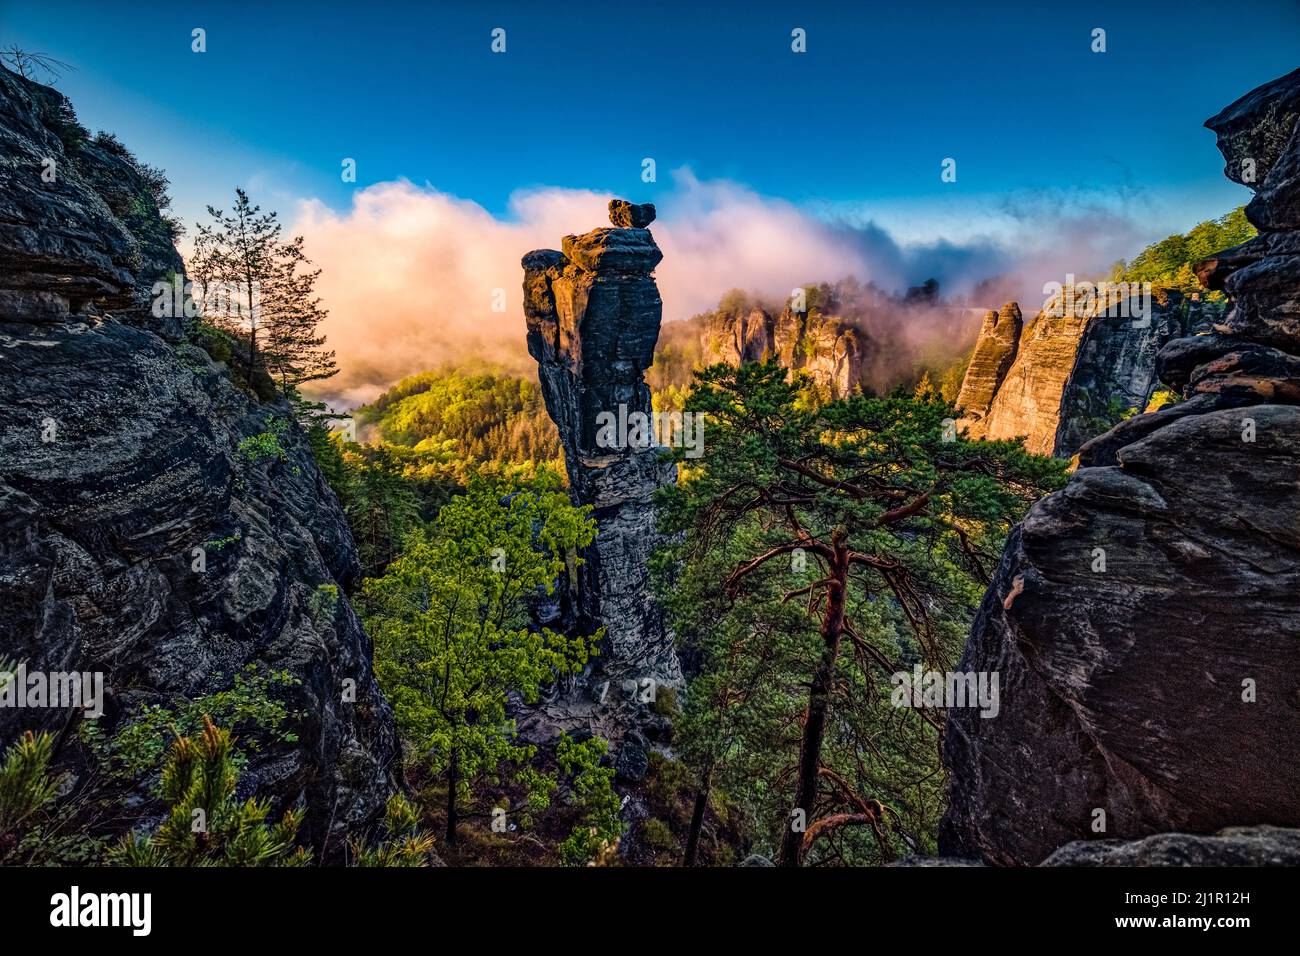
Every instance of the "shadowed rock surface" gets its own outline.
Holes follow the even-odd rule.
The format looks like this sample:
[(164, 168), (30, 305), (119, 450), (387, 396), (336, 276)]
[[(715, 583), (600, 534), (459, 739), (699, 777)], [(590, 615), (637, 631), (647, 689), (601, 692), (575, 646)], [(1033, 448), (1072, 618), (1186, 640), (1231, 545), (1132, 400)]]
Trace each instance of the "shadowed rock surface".
[(1253, 152), (1261, 181), (1246, 214), (1262, 233), (1200, 271), (1230, 294), (1231, 310), (1215, 335), (1174, 340), (1157, 360), (1163, 382), (1187, 396), (1178, 406), (1129, 420), (1082, 447), (1079, 468), (1068, 487), (1038, 502), (1013, 532), (977, 618), (959, 669), (999, 673), (1002, 711), (994, 720), (963, 709), (949, 713), (944, 756), (950, 776), (950, 807), (941, 826), (940, 852), (1005, 864), (1036, 864), (1073, 839), (1094, 839), (1095, 811), (1105, 811), (1106, 837), (1128, 839), (1174, 830), (1208, 834), (1233, 825), (1300, 826), (1300, 601), (1300, 415), (1293, 381), (1300, 348), (1300, 270), (1294, 253), (1300, 230), (1293, 171), (1300, 154), (1296, 124), (1299, 72), (1253, 92), (1209, 122), (1232, 169), (1242, 148)]
[(1077, 841), (1063, 846), (1044, 861), (1043, 866), (1293, 866), (1300, 865), (1300, 830), (1264, 826), (1227, 828), (1209, 837), (1184, 833), (1166, 833), (1134, 841), (1110, 840)]
[[(284, 401), (265, 404), (239, 387), (201, 348), (184, 342), (185, 319), (151, 315), (149, 291), (154, 281), (184, 270), (165, 225), (135, 166), (117, 149), (89, 145), (62, 95), (0, 69), (0, 485), (0, 655), (26, 662), (28, 670), (104, 672), (107, 733), (140, 704), (166, 704), (223, 690), (246, 663), (288, 673), (300, 683), (283, 691), (299, 739), (252, 754), (239, 788), (271, 800), (275, 811), (303, 802), (309, 811), (301, 834), (332, 855), (342, 851), (346, 835), (372, 820), (389, 796), (398, 748), (391, 712), (371, 676), (371, 647), (346, 596), (360, 575), (356, 550), (341, 510)], [(61, 729), (70, 718), (63, 710), (0, 710), (0, 741), (28, 728)], [(240, 451), (240, 441), (268, 431), (278, 420), (283, 456), (259, 461)], [(42, 158), (54, 158), (57, 180), (41, 181)], [(355, 703), (343, 703), (346, 680), (355, 682)], [(326, 585), (340, 588), (336, 603), (322, 599)], [(199, 547), (206, 569), (194, 570)]]
[[(682, 679), (674, 644), (651, 590), (647, 560), (659, 541), (653, 495), (657, 489), (675, 480), (675, 466), (662, 458), (660, 449), (630, 440), (606, 448), (597, 439), (602, 412), (623, 420), (635, 413), (651, 413), (650, 393), (642, 375), (653, 360), (663, 308), (652, 274), (662, 255), (646, 228), (601, 227), (583, 235), (564, 237), (562, 252), (540, 249), (522, 258), (529, 353), (536, 359), (547, 410), (557, 425), (563, 446), (572, 499), (577, 504), (592, 506), (599, 532), (578, 575), (577, 626), (590, 633), (603, 624), (607, 634), (588, 684), (603, 707), (628, 700), (622, 681), (676, 684)], [(628, 220), (629, 213), (615, 201), (610, 207), (612, 221)]]

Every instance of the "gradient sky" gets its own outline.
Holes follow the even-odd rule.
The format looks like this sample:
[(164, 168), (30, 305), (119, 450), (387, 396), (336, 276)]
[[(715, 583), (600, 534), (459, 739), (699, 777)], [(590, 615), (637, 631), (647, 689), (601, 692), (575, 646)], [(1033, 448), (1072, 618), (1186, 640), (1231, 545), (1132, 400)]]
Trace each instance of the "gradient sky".
[[(356, 187), (403, 177), (476, 202), (495, 215), (506, 215), (512, 191), (537, 186), (584, 188), (649, 201), (671, 186), (669, 170), (686, 166), (702, 180), (730, 179), (825, 215), (880, 222), (902, 237), (960, 233), (973, 217), (1018, 195), (1049, 203), (1059, 196), (1110, 195), (1150, 203), (1160, 222), (1187, 225), (1244, 201), (1245, 191), (1227, 182), (1203, 120), (1242, 93), (1300, 65), (1300, 2), (1009, 3), (801, 3), (520, 4), (469, 2), (102, 3), (0, 0), (0, 43), (48, 53), (76, 66), (59, 83), (90, 128), (113, 130), (147, 162), (167, 169), (184, 220), (243, 183), (269, 203), (314, 196), (333, 208), (346, 208)], [(958, 159), (958, 183), (941, 184), (938, 167), (945, 156)], [(358, 160), (358, 186), (339, 181), (341, 158)], [(658, 163), (659, 183), (641, 183), (641, 160), (648, 155)], [(807, 29), (808, 53), (791, 53), (790, 30)], [(507, 29), (507, 53), (490, 53), (490, 30)], [(1091, 29), (1107, 29), (1107, 53), (1090, 52)], [(207, 30), (207, 53), (192, 54), (190, 30)]]

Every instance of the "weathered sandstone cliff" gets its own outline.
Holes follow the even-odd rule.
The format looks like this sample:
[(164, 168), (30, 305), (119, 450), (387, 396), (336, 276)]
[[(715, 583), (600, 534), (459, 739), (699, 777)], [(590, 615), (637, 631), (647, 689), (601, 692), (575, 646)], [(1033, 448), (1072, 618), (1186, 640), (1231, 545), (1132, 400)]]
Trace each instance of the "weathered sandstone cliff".
[(842, 398), (859, 391), (883, 393), (911, 375), (919, 362), (934, 359), (936, 352), (957, 355), (974, 339), (973, 310), (939, 301), (937, 282), (914, 288), (904, 296), (891, 295), (874, 286), (846, 280), (839, 283), (807, 286), (802, 307), (754, 305), (730, 311), (724, 307), (689, 320), (700, 346), (700, 361), (704, 364), (722, 362), (735, 365), (775, 358), (785, 368), (804, 373), (831, 398)]
[(1247, 214), (1260, 236), (1201, 265), (1204, 282), (1228, 292), (1232, 310), (1213, 334), (1178, 338), (1160, 350), (1159, 378), (1185, 397), (1179, 405), (1129, 419), (1081, 448), (1079, 468), (1067, 488), (1038, 502), (1012, 534), (977, 617), (960, 669), (1000, 674), (1002, 707), (994, 720), (970, 710), (950, 711), (945, 744), (951, 802), (941, 830), (941, 851), (1004, 864), (1034, 864), (1071, 840), (1139, 837), (1170, 830), (1209, 834), (1229, 825), (1300, 825), (1300, 735), (1296, 734), (1300, 675), (1300, 331), (1300, 70), (1252, 92), (1209, 121), (1235, 180), (1249, 164), (1257, 173)]
[(529, 352), (536, 360), (547, 409), (560, 431), (573, 501), (592, 506), (599, 532), (579, 573), (576, 600), (580, 625), (589, 632), (604, 625), (607, 638), (596, 664), (597, 684), (614, 683), (614, 689), (601, 692), (611, 703), (623, 694), (621, 681), (677, 684), (682, 679), (673, 639), (651, 592), (647, 559), (659, 542), (653, 496), (656, 489), (675, 480), (675, 466), (652, 444), (645, 448), (632, 439), (609, 444), (598, 441), (600, 415), (607, 412), (616, 418), (651, 412), (650, 393), (642, 375), (653, 359), (663, 308), (652, 273), (662, 256), (646, 226), (654, 217), (653, 205), (636, 206), (616, 200), (610, 204), (611, 220), (617, 225), (563, 238), (563, 251), (539, 250), (524, 256), (524, 298)]
[[(345, 595), (360, 576), (356, 550), (341, 512), (286, 404), (260, 401), (242, 389), (200, 348), (187, 342), (184, 314), (153, 315), (150, 287), (184, 268), (140, 168), (115, 143), (89, 140), (62, 95), (0, 69), (0, 657), (20, 661), (31, 671), (103, 672), (107, 699), (100, 726), (109, 734), (141, 704), (166, 704), (223, 690), (246, 664), (288, 673), (297, 683), (283, 690), (299, 741), (266, 747), (250, 757), (240, 789), (271, 799), (277, 811), (304, 801), (309, 814), (302, 834), (332, 855), (342, 850), (348, 833), (372, 819), (389, 794), (397, 746), (392, 715), (371, 674), (370, 646)], [(45, 708), (0, 711), (0, 742), (27, 728), (63, 729), (76, 714)], [(284, 457), (256, 461), (241, 453), (240, 442), (276, 428)], [(76, 764), (75, 746), (67, 744), (59, 759)]]
[(1144, 410), (1156, 387), (1155, 354), (1163, 344), (1198, 327), (1200, 306), (1174, 291), (1156, 290), (1149, 301), (1150, 314), (1136, 319), (1135, 313), (1148, 307), (1146, 301), (1107, 306), (1102, 300), (1065, 303), (1058, 295), (1029, 322), (1022, 322), (1019, 307), (1014, 301), (987, 315), (956, 404), (963, 412), (957, 423), (971, 438), (1004, 439), (1025, 436), (1027, 449), (1036, 453), (1070, 457), (1089, 439), (1108, 429), (1127, 413)]

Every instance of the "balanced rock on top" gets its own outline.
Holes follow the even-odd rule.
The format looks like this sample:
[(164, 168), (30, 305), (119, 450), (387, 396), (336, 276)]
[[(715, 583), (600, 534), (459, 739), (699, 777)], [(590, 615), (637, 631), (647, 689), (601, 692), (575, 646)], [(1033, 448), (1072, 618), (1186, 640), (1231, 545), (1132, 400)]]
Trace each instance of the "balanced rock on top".
[(653, 203), (636, 204), (620, 199), (614, 199), (609, 202), (609, 217), (613, 226), (621, 228), (645, 228), (656, 219), (656, 209)]

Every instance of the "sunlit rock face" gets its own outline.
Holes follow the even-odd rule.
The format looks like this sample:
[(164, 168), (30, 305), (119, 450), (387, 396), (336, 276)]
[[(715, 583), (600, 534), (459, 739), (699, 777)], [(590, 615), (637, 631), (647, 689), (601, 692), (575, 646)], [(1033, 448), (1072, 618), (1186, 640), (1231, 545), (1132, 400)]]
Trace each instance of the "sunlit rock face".
[(611, 220), (617, 225), (563, 238), (562, 251), (538, 250), (523, 257), (525, 310), (530, 354), (536, 359), (547, 410), (559, 428), (574, 503), (592, 506), (599, 533), (579, 572), (576, 599), (579, 626), (591, 631), (603, 625), (607, 638), (596, 664), (596, 683), (634, 681), (679, 684), (681, 673), (673, 640), (650, 588), (648, 560), (659, 541), (653, 495), (658, 488), (675, 481), (675, 466), (652, 444), (648, 448), (633, 440), (608, 442), (601, 437), (602, 413), (622, 418), (651, 412), (650, 392), (642, 376), (652, 362), (662, 316), (662, 303), (652, 274), (663, 255), (644, 226), (616, 224), (653, 221), (654, 206), (612, 201)]
[[(371, 674), (371, 647), (346, 596), (361, 575), (356, 550), (341, 509), (284, 401), (264, 402), (238, 386), (200, 347), (186, 343), (184, 310), (157, 316), (150, 304), (153, 283), (185, 274), (165, 223), (135, 167), (114, 149), (85, 141), (63, 96), (0, 69), (0, 556), (0, 658), (24, 662), (29, 671), (103, 672), (106, 697), (100, 727), (107, 736), (141, 704), (170, 704), (224, 690), (245, 665), (288, 674), (295, 682), (282, 690), (297, 740), (267, 746), (251, 756), (241, 776), (241, 791), (270, 800), (275, 813), (305, 803), (304, 836), (333, 859), (380, 812), (391, 790), (398, 749), (392, 715)], [(0, 744), (22, 729), (64, 729), (67, 711), (0, 708)], [(282, 459), (254, 464), (240, 453), (240, 442), (266, 431), (271, 418), (283, 421)], [(40, 177), (46, 158), (53, 160), (56, 179)], [(85, 756), (69, 748), (74, 765)]]
[(1184, 397), (1176, 406), (1129, 419), (1083, 446), (1071, 484), (1036, 504), (1012, 534), (973, 627), (960, 669), (998, 673), (1002, 700), (994, 720), (962, 708), (949, 711), (944, 756), (950, 779), (950, 805), (941, 829), (941, 852), (1005, 864), (1036, 864), (1072, 840), (1129, 839), (1172, 830), (1206, 834), (1228, 826), (1300, 826), (1300, 734), (1296, 734), (1300, 675), (1300, 298), (1300, 70), (1250, 93), (1209, 121), (1232, 173), (1253, 160), (1255, 198), (1246, 209), (1260, 235), (1199, 265), (1208, 287), (1226, 289), (1232, 309), (1213, 334), (1177, 338), (1156, 357), (1159, 379)]
[(988, 429), (988, 419), (994, 400), (1016, 357), (1023, 326), (1022, 316), (1017, 302), (1007, 302), (999, 312), (990, 311), (986, 313), (957, 401), (957, 406), (965, 411), (961, 423), (973, 437), (984, 437)]
[(845, 317), (806, 311), (798, 312), (788, 306), (776, 315), (761, 308), (754, 308), (739, 314), (713, 313), (700, 326), (699, 333), (704, 363), (709, 364), (720, 362), (734, 366), (776, 358), (783, 367), (805, 374), (830, 397), (843, 398), (869, 386), (870, 360), (876, 351), (868, 332)]
[(1123, 417), (1144, 409), (1159, 383), (1155, 373), (1155, 355), (1166, 342), (1200, 327), (1202, 305), (1174, 291), (1160, 291), (1113, 303), (1094, 297), (1067, 302), (1059, 295), (1050, 299), (1031, 321), (1024, 322), (1017, 303), (1007, 303), (999, 313), (988, 312), (956, 403), (961, 412), (957, 424), (970, 438), (1009, 439), (1023, 436), (1030, 452), (1069, 458), (1088, 440), (1107, 430)]

